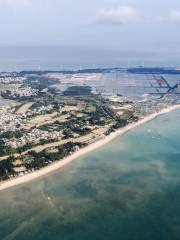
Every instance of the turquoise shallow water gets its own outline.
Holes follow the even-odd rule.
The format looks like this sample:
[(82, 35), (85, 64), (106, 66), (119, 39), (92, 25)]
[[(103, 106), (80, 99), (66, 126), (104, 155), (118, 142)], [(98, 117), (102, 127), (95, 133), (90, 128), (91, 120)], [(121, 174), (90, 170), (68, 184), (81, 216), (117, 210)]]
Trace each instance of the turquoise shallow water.
[(106, 146), (75, 161), (64, 168), (41, 179), (29, 183), (0, 193), (0, 240), (10, 240), (14, 239), (23, 240), (28, 240), (32, 239), (41, 240), (117, 240), (180, 240), (180, 120), (180, 111), (176, 111), (163, 116), (139, 128), (133, 130), (122, 137), (118, 138)]

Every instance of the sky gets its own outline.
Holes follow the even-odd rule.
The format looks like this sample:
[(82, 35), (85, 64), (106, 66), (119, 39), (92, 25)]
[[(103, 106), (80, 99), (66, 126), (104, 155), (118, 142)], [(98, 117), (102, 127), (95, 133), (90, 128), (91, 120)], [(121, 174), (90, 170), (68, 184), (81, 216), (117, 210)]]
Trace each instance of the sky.
[(98, 48), (114, 50), (132, 50), (141, 51), (145, 50), (154, 51), (178, 51), (180, 44), (180, 33), (179, 29), (180, 21), (180, 1), (178, 0), (95, 0), (0, 0), (0, 46), (81, 46), (93, 48)]

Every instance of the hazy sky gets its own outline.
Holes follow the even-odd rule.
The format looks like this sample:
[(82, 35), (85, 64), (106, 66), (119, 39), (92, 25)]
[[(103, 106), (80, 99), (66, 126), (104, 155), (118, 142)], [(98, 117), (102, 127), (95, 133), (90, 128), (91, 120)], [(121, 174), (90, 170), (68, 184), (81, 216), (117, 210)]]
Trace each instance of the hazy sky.
[(161, 49), (172, 50), (176, 51), (180, 45), (180, 33), (179, 29), (180, 23), (180, 0), (89, 0), (0, 0), (0, 45), (53, 45), (65, 45), (99, 47), (103, 48), (125, 50), (130, 49), (143, 50), (147, 49), (152, 50)]

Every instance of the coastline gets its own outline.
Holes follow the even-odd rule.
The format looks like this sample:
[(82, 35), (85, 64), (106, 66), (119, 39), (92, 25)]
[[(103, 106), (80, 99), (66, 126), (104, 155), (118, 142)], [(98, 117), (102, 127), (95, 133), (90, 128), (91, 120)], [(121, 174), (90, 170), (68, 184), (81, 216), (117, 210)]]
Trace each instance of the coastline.
[(21, 177), (18, 177), (11, 180), (5, 181), (1, 183), (0, 184), (0, 191), (19, 185), (21, 185), (28, 182), (44, 176), (65, 166), (80, 157), (99, 148), (115, 139), (115, 138), (124, 134), (133, 129), (153, 120), (154, 119), (159, 116), (180, 108), (180, 105), (174, 105), (165, 108), (158, 112), (149, 115), (141, 119), (137, 122), (130, 124), (123, 128), (119, 129), (118, 130), (103, 138), (79, 150), (71, 155), (48, 166), (34, 172)]

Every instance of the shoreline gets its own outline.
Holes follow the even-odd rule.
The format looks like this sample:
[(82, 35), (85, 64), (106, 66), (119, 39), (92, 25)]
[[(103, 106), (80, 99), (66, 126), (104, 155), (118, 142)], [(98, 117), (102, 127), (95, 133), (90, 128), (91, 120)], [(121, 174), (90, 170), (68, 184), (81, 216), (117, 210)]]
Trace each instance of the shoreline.
[(129, 124), (123, 128), (119, 129), (118, 130), (103, 138), (81, 149), (69, 156), (50, 165), (34, 172), (28, 174), (21, 177), (13, 178), (15, 179), (5, 181), (1, 183), (0, 184), (0, 191), (26, 183), (36, 179), (42, 177), (63, 167), (72, 162), (78, 158), (99, 148), (110, 142), (116, 138), (117, 137), (123, 135), (131, 130), (144, 124), (151, 121), (157, 117), (161, 115), (163, 115), (172, 111), (180, 108), (180, 105), (174, 105), (165, 108), (158, 112), (151, 114), (136, 122)]

